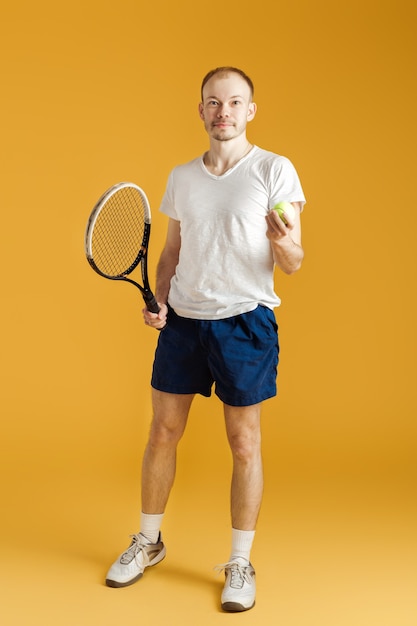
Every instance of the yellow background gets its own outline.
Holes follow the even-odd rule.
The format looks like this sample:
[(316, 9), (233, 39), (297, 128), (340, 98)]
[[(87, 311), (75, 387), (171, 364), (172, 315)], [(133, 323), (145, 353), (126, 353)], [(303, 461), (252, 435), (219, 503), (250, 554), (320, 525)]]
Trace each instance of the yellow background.
[[(243, 624), (280, 624), (287, 626), (415, 626), (417, 619), (416, 574), (416, 261), (415, 257), (416, 9), (412, 0), (379, 0), (199, 3), (192, 0), (150, 3), (136, 0), (63, 2), (26, 0), (3, 7), (0, 25), (1, 93), (1, 446), (0, 620), (3, 625), (116, 626), (133, 623), (210, 625), (239, 619)], [(166, 220), (157, 210), (170, 168), (205, 151), (206, 137), (197, 113), (200, 79), (209, 69), (226, 63), (243, 67), (254, 80), (258, 113), (248, 132), (252, 142), (289, 157), (298, 169), (308, 201), (302, 220), (306, 255), (304, 268), (293, 277), (277, 275), (277, 289), (284, 302), (277, 315), (281, 331), (280, 396), (265, 405), (263, 417), (266, 490), (253, 556), (258, 573), (258, 601), (254, 611), (230, 617), (219, 612), (221, 581), (210, 568), (229, 557), (228, 485), (230, 466), (219, 401), (197, 399), (180, 450), (178, 476), (163, 528), (168, 549), (167, 560), (132, 588), (111, 591), (102, 584), (108, 567), (138, 527), (140, 460), (150, 420), (149, 377), (157, 334), (142, 326), (140, 293), (131, 287), (102, 280), (90, 270), (83, 256), (85, 220), (100, 193), (118, 180), (133, 180), (145, 188), (154, 210), (150, 268), (152, 278), (165, 235)]]

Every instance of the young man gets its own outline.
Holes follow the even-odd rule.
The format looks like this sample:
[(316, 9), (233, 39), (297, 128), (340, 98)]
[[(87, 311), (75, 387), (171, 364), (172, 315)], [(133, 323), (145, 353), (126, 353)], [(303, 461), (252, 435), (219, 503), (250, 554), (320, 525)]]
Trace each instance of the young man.
[[(247, 139), (246, 126), (256, 115), (252, 80), (238, 68), (224, 67), (213, 70), (203, 80), (199, 114), (209, 137), (209, 150), (202, 156), (171, 171), (161, 209), (169, 218), (167, 237), (157, 269), (156, 294), (161, 310), (157, 315), (143, 310), (145, 324), (161, 331), (156, 351), (152, 379), (154, 414), (143, 462), (141, 527), (129, 547), (110, 568), (106, 581), (109, 586), (119, 587), (131, 584), (141, 577), (145, 568), (161, 561), (166, 556), (160, 528), (175, 474), (177, 445), (184, 432), (195, 393), (210, 396), (212, 385), (223, 404), (227, 437), (232, 452), (231, 507), (232, 536), (230, 558), (223, 566), (226, 576), (221, 602), (225, 611), (245, 611), (255, 605), (255, 571), (249, 559), (263, 492), (260, 421), (261, 403), (276, 394), (276, 378), (279, 352), (277, 329), (273, 309), (281, 303), (274, 291), (274, 264), (289, 275), (299, 269), (302, 261), (300, 214), (305, 200), (297, 174), (289, 160), (254, 146)], [(284, 222), (272, 208), (280, 201), (292, 202), (296, 214)]]

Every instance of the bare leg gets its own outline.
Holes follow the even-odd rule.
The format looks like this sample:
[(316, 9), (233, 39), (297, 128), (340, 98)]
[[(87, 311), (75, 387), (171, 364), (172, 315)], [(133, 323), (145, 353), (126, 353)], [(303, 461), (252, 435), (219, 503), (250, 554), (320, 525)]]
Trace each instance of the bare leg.
[(142, 512), (149, 514), (160, 514), (164, 512), (175, 477), (176, 465), (176, 456), (177, 446), (184, 432), (189, 412), (194, 395), (185, 394), (181, 395), (166, 393), (153, 389), (153, 406), (154, 414), (149, 437), (143, 460), (142, 471)]
[(263, 492), (263, 471), (261, 451), (261, 435), (260, 422), (261, 404), (242, 407), (235, 407), (224, 404), (224, 410), (227, 434), (233, 457), (233, 471), (231, 489), (231, 512), (233, 528), (241, 530), (255, 530), (261, 504)]

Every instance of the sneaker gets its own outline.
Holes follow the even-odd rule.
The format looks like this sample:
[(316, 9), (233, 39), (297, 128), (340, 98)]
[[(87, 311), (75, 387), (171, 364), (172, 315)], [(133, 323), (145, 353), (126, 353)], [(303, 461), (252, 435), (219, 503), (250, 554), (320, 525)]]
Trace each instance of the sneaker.
[(226, 580), (221, 599), (221, 606), (224, 611), (233, 612), (239, 612), (251, 609), (255, 604), (256, 585), (255, 578), (255, 570), (251, 564), (244, 565), (241, 560), (236, 559), (218, 567), (219, 571), (225, 571)]
[(146, 567), (155, 565), (161, 561), (166, 556), (166, 549), (162, 541), (161, 533), (156, 544), (151, 544), (141, 533), (132, 536), (132, 541), (129, 547), (112, 565), (107, 574), (106, 581), (106, 585), (110, 587), (124, 587), (132, 584), (141, 578)]

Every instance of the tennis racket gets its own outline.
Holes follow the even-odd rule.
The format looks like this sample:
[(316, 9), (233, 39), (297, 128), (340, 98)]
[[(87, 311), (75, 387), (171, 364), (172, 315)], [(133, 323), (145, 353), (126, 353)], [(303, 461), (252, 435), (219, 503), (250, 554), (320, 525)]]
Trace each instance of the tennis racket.
[[(151, 222), (151, 214), (148, 200), (143, 190), (135, 184), (127, 182), (122, 182), (113, 186), (104, 193), (96, 204), (88, 220), (85, 237), (85, 250), (87, 259), (90, 265), (99, 275), (112, 280), (120, 280), (133, 284), (140, 290), (148, 310), (154, 313), (158, 313), (160, 309), (149, 285), (147, 266), (147, 254), (149, 245)], [(139, 264), (141, 265), (142, 285), (128, 277)]]

